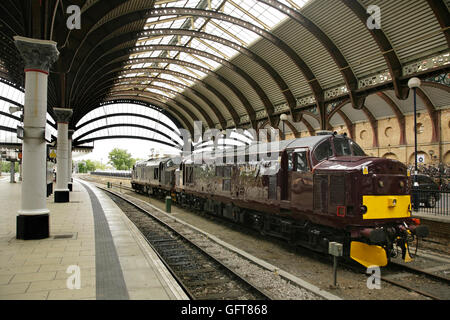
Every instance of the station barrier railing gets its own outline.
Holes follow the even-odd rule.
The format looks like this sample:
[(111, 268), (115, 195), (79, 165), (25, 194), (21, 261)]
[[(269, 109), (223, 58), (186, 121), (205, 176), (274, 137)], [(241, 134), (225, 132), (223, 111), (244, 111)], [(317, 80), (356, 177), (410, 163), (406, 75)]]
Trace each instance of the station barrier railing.
[(416, 189), (412, 189), (412, 206), (414, 212), (434, 215), (449, 216), (450, 214), (450, 191), (434, 190)]

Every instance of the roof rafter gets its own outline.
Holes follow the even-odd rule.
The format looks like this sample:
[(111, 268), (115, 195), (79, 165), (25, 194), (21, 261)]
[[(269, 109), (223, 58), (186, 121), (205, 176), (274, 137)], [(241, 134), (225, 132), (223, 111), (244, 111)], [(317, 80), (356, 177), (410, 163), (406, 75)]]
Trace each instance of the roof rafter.
[[(149, 17), (156, 16), (174, 14), (203, 17), (217, 19), (238, 25), (258, 34), (275, 45), (287, 54), (287, 55), (296, 65), (306, 79), (317, 100), (319, 106), (323, 100), (323, 91), (317, 79), (311, 70), (292, 48), (271, 33), (248, 22), (219, 12), (188, 8), (175, 8), (164, 8), (164, 10), (158, 9), (138, 11), (143, 13)], [(138, 12), (134, 12), (120, 17), (124, 21), (131, 21), (128, 19), (135, 19), (139, 16)], [(88, 63), (88, 65), (92, 65), (92, 61)], [(86, 74), (86, 72), (82, 72), (82, 74)], [(81, 83), (84, 81), (80, 81), (77, 83)]]
[[(221, 95), (220, 91), (219, 91), (204, 81), (195, 78), (185, 74), (170, 70), (155, 68), (148, 68), (144, 69), (140, 68), (138, 69), (132, 69), (121, 72), (120, 75), (124, 75), (138, 73), (147, 73), (152, 71), (161, 72), (175, 76), (181, 77), (200, 84), (217, 95)], [(212, 76), (229, 88), (238, 98), (244, 106), (251, 121), (254, 122), (256, 117), (255, 112), (250, 103), (243, 93), (230, 81), (216, 72), (209, 71), (209, 75)], [(127, 62), (132, 64), (136, 63), (146, 63), (150, 62), (159, 63), (169, 63), (184, 66), (207, 73), (208, 70), (199, 65), (184, 61), (173, 59), (153, 57), (143, 58), (130, 60)], [(100, 68), (89, 77), (95, 81), (91, 83), (90, 79), (88, 79), (87, 84), (93, 86), (97, 82), (101, 84), (110, 81), (111, 77), (106, 76), (111, 72), (120, 71), (122, 63), (120, 62), (105, 65), (104, 69)], [(235, 121), (239, 123), (239, 117), (235, 109), (228, 104), (228, 110)], [(124, 55), (118, 59), (126, 59), (127, 55)], [(98, 72), (103, 76), (96, 77)], [(101, 81), (106, 78), (106, 80), (102, 82)]]
[[(366, 28), (377, 44), (386, 62), (392, 77), (393, 84), (395, 93), (398, 99), (403, 100), (407, 99), (409, 93), (409, 89), (406, 83), (403, 83), (400, 79), (403, 74), (402, 64), (385, 33), (380, 29), (372, 29)], [(358, 1), (352, 0), (341, 0), (365, 26), (369, 18), (370, 17), (365, 8)]]

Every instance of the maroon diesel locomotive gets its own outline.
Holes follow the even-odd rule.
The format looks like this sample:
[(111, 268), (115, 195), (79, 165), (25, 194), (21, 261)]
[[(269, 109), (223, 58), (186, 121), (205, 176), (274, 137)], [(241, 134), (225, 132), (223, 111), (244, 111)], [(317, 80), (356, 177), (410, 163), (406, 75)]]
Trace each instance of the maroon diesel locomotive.
[(328, 252), (329, 242), (338, 242), (344, 244), (344, 255), (366, 266), (386, 266), (390, 258), (397, 254), (398, 248), (402, 249), (402, 258), (406, 261), (411, 260), (408, 245), (413, 239), (428, 236), (428, 229), (417, 220), (411, 218), (410, 178), (405, 165), (397, 161), (367, 156), (357, 144), (346, 136), (331, 134), (265, 144), (259, 144), (233, 150), (218, 151), (213, 154), (198, 154), (181, 159), (181, 164), (173, 159), (155, 159), (139, 163), (134, 167), (132, 175), (132, 186), (136, 191), (162, 197), (170, 195), (175, 203), (181, 206), (224, 217), (259, 230), (263, 234), (283, 238), (295, 245), (300, 245), (321, 252)]

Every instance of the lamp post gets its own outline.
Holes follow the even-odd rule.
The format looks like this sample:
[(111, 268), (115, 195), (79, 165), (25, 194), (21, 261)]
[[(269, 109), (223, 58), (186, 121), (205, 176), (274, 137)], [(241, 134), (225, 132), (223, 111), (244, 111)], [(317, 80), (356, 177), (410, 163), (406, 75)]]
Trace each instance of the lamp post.
[(414, 126), (415, 148), (415, 154), (414, 152), (415, 157), (414, 161), (415, 165), (414, 177), (413, 194), (414, 204), (413, 202), (414, 210), (418, 211), (419, 206), (419, 201), (417, 192), (416, 188), (420, 185), (418, 185), (417, 177), (418, 173), (417, 156), (418, 155), (417, 148), (418, 150), (417, 141), (417, 90), (421, 85), (421, 80), (418, 78), (411, 78), (408, 83), (409, 89), (413, 89), (414, 95)]
[(280, 121), (282, 122), (283, 126), (283, 140), (286, 140), (285, 127), (285, 122), (288, 121), (288, 116), (286, 114), (282, 114), (281, 116), (280, 114)]

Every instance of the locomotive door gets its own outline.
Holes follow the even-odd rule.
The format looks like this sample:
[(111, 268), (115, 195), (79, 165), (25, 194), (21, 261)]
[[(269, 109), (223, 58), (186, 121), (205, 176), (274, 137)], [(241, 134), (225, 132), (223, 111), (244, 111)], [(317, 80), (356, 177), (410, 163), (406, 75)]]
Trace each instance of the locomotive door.
[(311, 165), (309, 159), (309, 153), (308, 149), (296, 149), (290, 154), (289, 165), (291, 180), (291, 206), (296, 208), (301, 211), (313, 211), (313, 174), (311, 170)]

